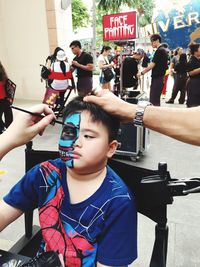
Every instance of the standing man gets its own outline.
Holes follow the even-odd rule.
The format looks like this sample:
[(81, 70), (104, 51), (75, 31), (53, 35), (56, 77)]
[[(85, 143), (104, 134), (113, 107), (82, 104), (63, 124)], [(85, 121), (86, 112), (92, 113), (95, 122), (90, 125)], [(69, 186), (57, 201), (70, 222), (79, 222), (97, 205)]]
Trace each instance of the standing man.
[[(178, 49), (177, 47), (174, 53), (174, 55), (170, 63), (169, 70), (169, 75), (172, 75), (174, 79), (174, 83), (171, 96), (169, 100), (167, 101), (166, 102), (166, 103), (171, 104), (175, 103), (174, 102), (174, 98), (175, 100), (177, 93), (176, 91), (177, 89), (175, 85), (176, 85), (177, 74), (175, 70), (175, 68), (178, 62), (179, 62), (180, 56), (182, 53), (183, 55), (183, 49), (182, 47), (178, 47)], [(174, 97), (175, 95), (175, 98)]]
[(140, 60), (144, 57), (144, 50), (140, 48), (138, 48), (136, 52), (134, 52), (132, 56), (129, 56), (125, 58), (122, 64), (122, 80), (123, 88), (128, 88), (132, 87), (135, 89), (137, 88), (138, 84), (137, 74), (138, 72), (138, 64)]
[(91, 92), (92, 91), (93, 83), (93, 73), (92, 75), (93, 67), (93, 60), (92, 56), (88, 53), (82, 51), (81, 48), (81, 43), (77, 40), (75, 40), (71, 42), (70, 47), (74, 55), (76, 55), (73, 60), (72, 62), (72, 66), (75, 70), (76, 68), (77, 78), (77, 88), (79, 96), (84, 96)]
[(150, 38), (153, 49), (157, 49), (154, 54), (152, 61), (142, 72), (138, 74), (138, 78), (140, 77), (149, 71), (152, 70), (152, 77), (150, 91), (150, 101), (153, 105), (158, 106), (160, 106), (160, 98), (162, 91), (162, 90), (164, 83), (164, 78), (166, 71), (168, 67), (167, 65), (168, 61), (168, 56), (167, 52), (165, 48), (161, 46), (161, 38), (159, 34), (153, 34)]

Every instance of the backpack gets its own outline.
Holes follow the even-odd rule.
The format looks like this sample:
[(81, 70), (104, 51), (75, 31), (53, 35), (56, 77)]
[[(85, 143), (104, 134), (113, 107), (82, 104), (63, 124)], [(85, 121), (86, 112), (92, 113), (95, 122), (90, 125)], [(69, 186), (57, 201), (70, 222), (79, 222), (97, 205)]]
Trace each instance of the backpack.
[(43, 67), (41, 69), (41, 73), (40, 74), (42, 79), (47, 80), (48, 80), (48, 76), (49, 76), (51, 72), (46, 66), (42, 65), (39, 66)]

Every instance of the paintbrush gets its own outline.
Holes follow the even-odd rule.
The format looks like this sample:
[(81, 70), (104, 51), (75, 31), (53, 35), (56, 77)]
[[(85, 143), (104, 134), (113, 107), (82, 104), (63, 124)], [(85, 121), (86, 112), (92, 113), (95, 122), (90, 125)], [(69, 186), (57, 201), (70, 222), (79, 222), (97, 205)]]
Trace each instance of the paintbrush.
[[(44, 118), (46, 116), (39, 113), (35, 113), (21, 108), (11, 105), (11, 108), (24, 112), (38, 117), (40, 118)], [(56, 120), (52, 120), (52, 122), (50, 124), (54, 125), (56, 123), (63, 125), (63, 122)]]

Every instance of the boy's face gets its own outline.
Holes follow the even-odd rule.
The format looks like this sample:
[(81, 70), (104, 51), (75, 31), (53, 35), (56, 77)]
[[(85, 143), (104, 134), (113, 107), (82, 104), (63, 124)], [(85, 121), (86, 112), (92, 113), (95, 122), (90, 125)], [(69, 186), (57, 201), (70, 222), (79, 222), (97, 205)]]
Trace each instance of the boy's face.
[(107, 162), (107, 158), (113, 155), (117, 147), (117, 141), (115, 140), (109, 143), (108, 131), (106, 127), (100, 122), (93, 122), (91, 119), (90, 112), (84, 111), (80, 113), (75, 113), (67, 117), (65, 120), (63, 128), (59, 142), (59, 150), (61, 159), (66, 162), (66, 166), (70, 168), (74, 168), (74, 170), (83, 174), (94, 172), (99, 170), (105, 166)]

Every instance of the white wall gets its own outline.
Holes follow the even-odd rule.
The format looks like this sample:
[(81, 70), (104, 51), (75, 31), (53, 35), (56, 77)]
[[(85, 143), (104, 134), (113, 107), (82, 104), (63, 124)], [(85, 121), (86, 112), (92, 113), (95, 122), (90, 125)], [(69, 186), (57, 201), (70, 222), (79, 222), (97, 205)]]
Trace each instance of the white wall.
[(62, 10), (60, 7), (60, 0), (55, 0), (55, 13), (56, 17), (57, 33), (57, 38), (59, 46), (63, 48), (66, 52), (68, 59), (71, 60), (74, 56), (72, 53), (70, 48), (69, 47), (70, 43), (73, 41), (72, 24), (71, 5), (70, 3), (68, 10)]
[[(45, 1), (50, 1), (48, 0), (0, 0), (0, 31), (1, 35), (0, 46), (0, 58), (7, 71), (9, 78), (17, 84), (16, 94), (16, 98), (24, 99), (41, 100), (42, 102), (45, 90), (45, 84), (40, 82), (40, 72), (41, 68), (38, 64), (44, 64), (46, 58), (50, 52), (50, 48), (47, 22), (46, 7)], [(65, 11), (61, 11), (61, 21), (65, 26), (65, 20), (68, 15), (69, 25), (71, 25), (71, 19), (70, 14)], [(58, 10), (60, 7), (60, 0), (54, 0)], [(64, 44), (64, 40), (60, 41), (58, 40), (57, 46), (61, 46)], [(65, 28), (69, 26), (66, 20), (66, 24)], [(67, 33), (71, 32), (70, 28)], [(62, 36), (62, 32), (58, 35)], [(71, 37), (68, 35), (70, 41)], [(60, 36), (59, 39), (63, 39)], [(64, 36), (66, 39), (66, 34)]]
[(39, 0), (0, 0), (0, 16), (2, 24), (1, 29), (3, 33), (3, 38), (1, 37), (4, 43), (3, 47), (0, 47), (0, 56), (9, 76), (17, 85), (16, 94), (16, 98), (31, 99), (41, 99), (44, 91), (44, 84), (41, 84), (40, 79), (40, 70), (39, 63), (43, 63), (46, 56), (49, 52), (46, 15), (45, 1)]

